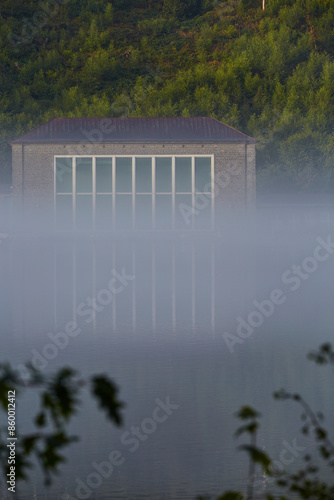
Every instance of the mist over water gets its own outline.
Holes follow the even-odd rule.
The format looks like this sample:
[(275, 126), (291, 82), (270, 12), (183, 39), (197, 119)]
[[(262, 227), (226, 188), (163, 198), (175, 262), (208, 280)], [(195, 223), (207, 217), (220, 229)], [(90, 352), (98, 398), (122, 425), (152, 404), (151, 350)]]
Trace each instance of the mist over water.
[[(232, 416), (244, 404), (252, 405), (263, 414), (260, 442), (273, 459), (279, 461), (280, 453), (296, 439), (299, 447), (313, 453), (315, 443), (299, 434), (299, 410), (292, 405), (273, 401), (272, 393), (282, 387), (303, 394), (311, 406), (325, 414), (328, 423), (334, 413), (331, 373), (306, 361), (306, 353), (333, 338), (334, 246), (334, 207), (319, 202), (312, 205), (263, 207), (251, 215), (216, 213), (216, 231), (182, 231), (54, 232), (53, 228), (39, 224), (37, 214), (27, 212), (23, 222), (17, 218), (3, 220), (0, 226), (1, 318), (1, 359), (10, 361), (24, 379), (24, 363), (30, 361), (45, 373), (69, 364), (85, 375), (106, 371), (120, 386), (120, 397), (126, 404), (123, 429), (112, 428), (89, 400), (71, 427), (82, 439), (66, 452), (68, 461), (46, 495), (37, 469), (31, 473), (31, 481), (19, 486), (20, 498), (64, 499), (69, 498), (161, 498), (190, 499), (199, 494), (219, 495), (226, 489), (246, 489), (248, 465), (246, 457), (237, 451), (233, 433), (239, 422)], [(29, 419), (36, 409), (34, 398), (26, 398), (17, 409), (18, 434), (31, 430)], [(122, 462), (107, 471), (100, 465), (111, 462), (115, 449), (121, 454)], [(292, 467), (302, 466), (302, 453), (297, 451)], [(133, 427), (139, 427), (142, 438), (133, 434)], [(168, 418), (154, 421), (154, 414)], [(173, 407), (163, 413), (169, 400)], [(1, 498), (8, 498), (4, 489)]]

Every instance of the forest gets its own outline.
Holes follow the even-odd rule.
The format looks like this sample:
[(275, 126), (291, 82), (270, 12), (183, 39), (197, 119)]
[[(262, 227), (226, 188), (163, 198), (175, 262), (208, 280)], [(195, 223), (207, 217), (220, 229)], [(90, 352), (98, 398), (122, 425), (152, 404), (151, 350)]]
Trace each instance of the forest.
[(259, 194), (278, 192), (332, 193), (334, 188), (334, 141), (332, 133), (334, 122), (334, 0), (266, 0), (264, 11), (261, 0), (113, 0), (2, 0), (0, 6), (0, 181), (3, 186), (11, 186), (11, 155), (10, 140), (55, 117), (98, 117), (125, 116), (139, 117), (188, 116), (211, 116), (257, 139), (257, 189)]

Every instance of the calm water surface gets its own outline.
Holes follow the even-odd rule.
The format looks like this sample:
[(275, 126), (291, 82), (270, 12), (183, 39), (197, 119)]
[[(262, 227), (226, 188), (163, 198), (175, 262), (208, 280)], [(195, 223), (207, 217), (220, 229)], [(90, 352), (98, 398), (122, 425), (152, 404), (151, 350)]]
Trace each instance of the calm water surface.
[[(82, 439), (66, 451), (67, 463), (60, 468), (61, 475), (45, 490), (38, 469), (30, 474), (31, 480), (19, 486), (20, 499), (56, 499), (192, 499), (201, 494), (216, 496), (228, 489), (246, 490), (248, 463), (245, 455), (235, 449), (245, 440), (232, 438), (238, 422), (234, 414), (244, 404), (252, 405), (263, 414), (259, 443), (278, 463), (284, 449), (295, 446), (295, 455), (286, 453), (295, 468), (302, 465), (302, 449), (312, 454), (314, 442), (300, 435), (299, 410), (293, 404), (273, 401), (272, 393), (282, 387), (303, 394), (315, 409), (323, 411), (330, 421), (334, 411), (332, 373), (325, 367), (317, 367), (305, 359), (308, 351), (333, 338), (334, 255), (316, 263), (317, 267), (298, 283), (291, 267), (314, 255), (318, 237), (326, 239), (329, 228), (318, 227), (298, 233), (279, 230), (257, 234), (202, 240), (193, 243), (188, 239), (145, 241), (76, 238), (8, 239), (1, 246), (1, 357), (16, 367), (31, 359), (45, 372), (69, 364), (83, 374), (108, 373), (120, 387), (120, 399), (125, 402), (123, 427), (119, 429), (111, 425), (87, 396), (70, 429)], [(19, 435), (32, 429), (30, 421), (36, 409), (36, 397), (30, 393), (18, 404), (17, 413)], [(254, 299), (268, 308), (267, 312), (250, 316), (254, 326), (236, 328), (256, 309)], [(76, 321), (81, 333), (72, 337), (59, 335), (71, 321)], [(272, 487), (260, 477), (257, 483), (258, 497)], [(271, 308), (263, 302), (271, 297), (273, 289), (281, 302)], [(95, 299), (96, 312), (93, 316), (91, 299)], [(3, 488), (1, 499), (11, 498)], [(107, 284), (114, 277), (112, 294)], [(313, 260), (304, 265), (312, 270)]]

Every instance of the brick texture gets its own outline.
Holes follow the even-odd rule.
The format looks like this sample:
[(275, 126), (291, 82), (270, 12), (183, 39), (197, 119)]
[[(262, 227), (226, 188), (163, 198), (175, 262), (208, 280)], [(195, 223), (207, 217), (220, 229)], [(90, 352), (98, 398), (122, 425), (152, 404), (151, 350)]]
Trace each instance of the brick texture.
[(238, 143), (198, 144), (175, 144), (170, 143), (156, 144), (149, 143), (145, 144), (117, 144), (97, 142), (89, 143), (67, 144), (13, 144), (13, 193), (17, 199), (22, 198), (25, 209), (33, 209), (35, 213), (43, 213), (43, 217), (52, 217), (54, 202), (54, 155), (79, 155), (83, 156), (106, 155), (214, 155), (215, 181), (215, 206), (229, 211), (251, 209), (255, 204), (255, 186), (256, 182), (255, 165), (255, 144)]

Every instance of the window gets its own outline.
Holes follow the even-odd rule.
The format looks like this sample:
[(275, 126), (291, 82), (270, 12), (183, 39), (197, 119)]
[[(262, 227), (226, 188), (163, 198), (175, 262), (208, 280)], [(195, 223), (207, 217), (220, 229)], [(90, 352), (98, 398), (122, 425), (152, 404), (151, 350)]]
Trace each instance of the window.
[(95, 174), (96, 178), (95, 183), (96, 187), (95, 202), (95, 228), (98, 230), (108, 230), (112, 229), (113, 211), (113, 158), (97, 157), (96, 160)]
[(172, 157), (157, 157), (155, 163), (156, 190), (155, 188), (156, 193), (172, 193)]
[(152, 215), (153, 211), (152, 178), (152, 158), (148, 157), (135, 157), (135, 185), (136, 189), (135, 208), (135, 229), (148, 230), (152, 229), (153, 222)]
[(113, 163), (112, 158), (96, 158), (96, 192), (100, 194), (105, 193), (112, 194), (112, 165)]
[(141, 158), (137, 157), (139, 158), (135, 158), (135, 164), (136, 168), (135, 173), (136, 193), (152, 193), (152, 158)]
[(116, 193), (132, 193), (132, 159), (127, 157), (117, 157), (116, 160)]
[(192, 165), (191, 158), (187, 157), (175, 157), (175, 193), (192, 193)]
[(76, 208), (75, 212), (76, 216), (76, 229), (81, 230), (87, 230), (92, 229), (93, 221), (93, 214), (92, 210), (93, 204), (92, 195), (93, 197), (92, 168), (92, 158), (76, 158), (75, 163), (75, 176), (76, 198), (75, 204)]
[(65, 157), (65, 158), (56, 158), (55, 170), (56, 200), (55, 198), (57, 219), (56, 220), (58, 229), (71, 230), (73, 227), (73, 181), (72, 158)]
[(211, 157), (196, 157), (195, 160), (195, 188), (196, 192), (208, 193), (211, 192)]
[(72, 158), (56, 158), (56, 192), (59, 194), (72, 194)]
[(112, 229), (121, 230), (176, 230), (211, 229), (213, 222), (213, 156), (189, 156), (183, 155), (167, 156), (100, 156), (91, 157), (67, 156), (55, 158), (55, 190), (56, 222), (57, 228), (63, 230), (90, 230), (107, 231)]

